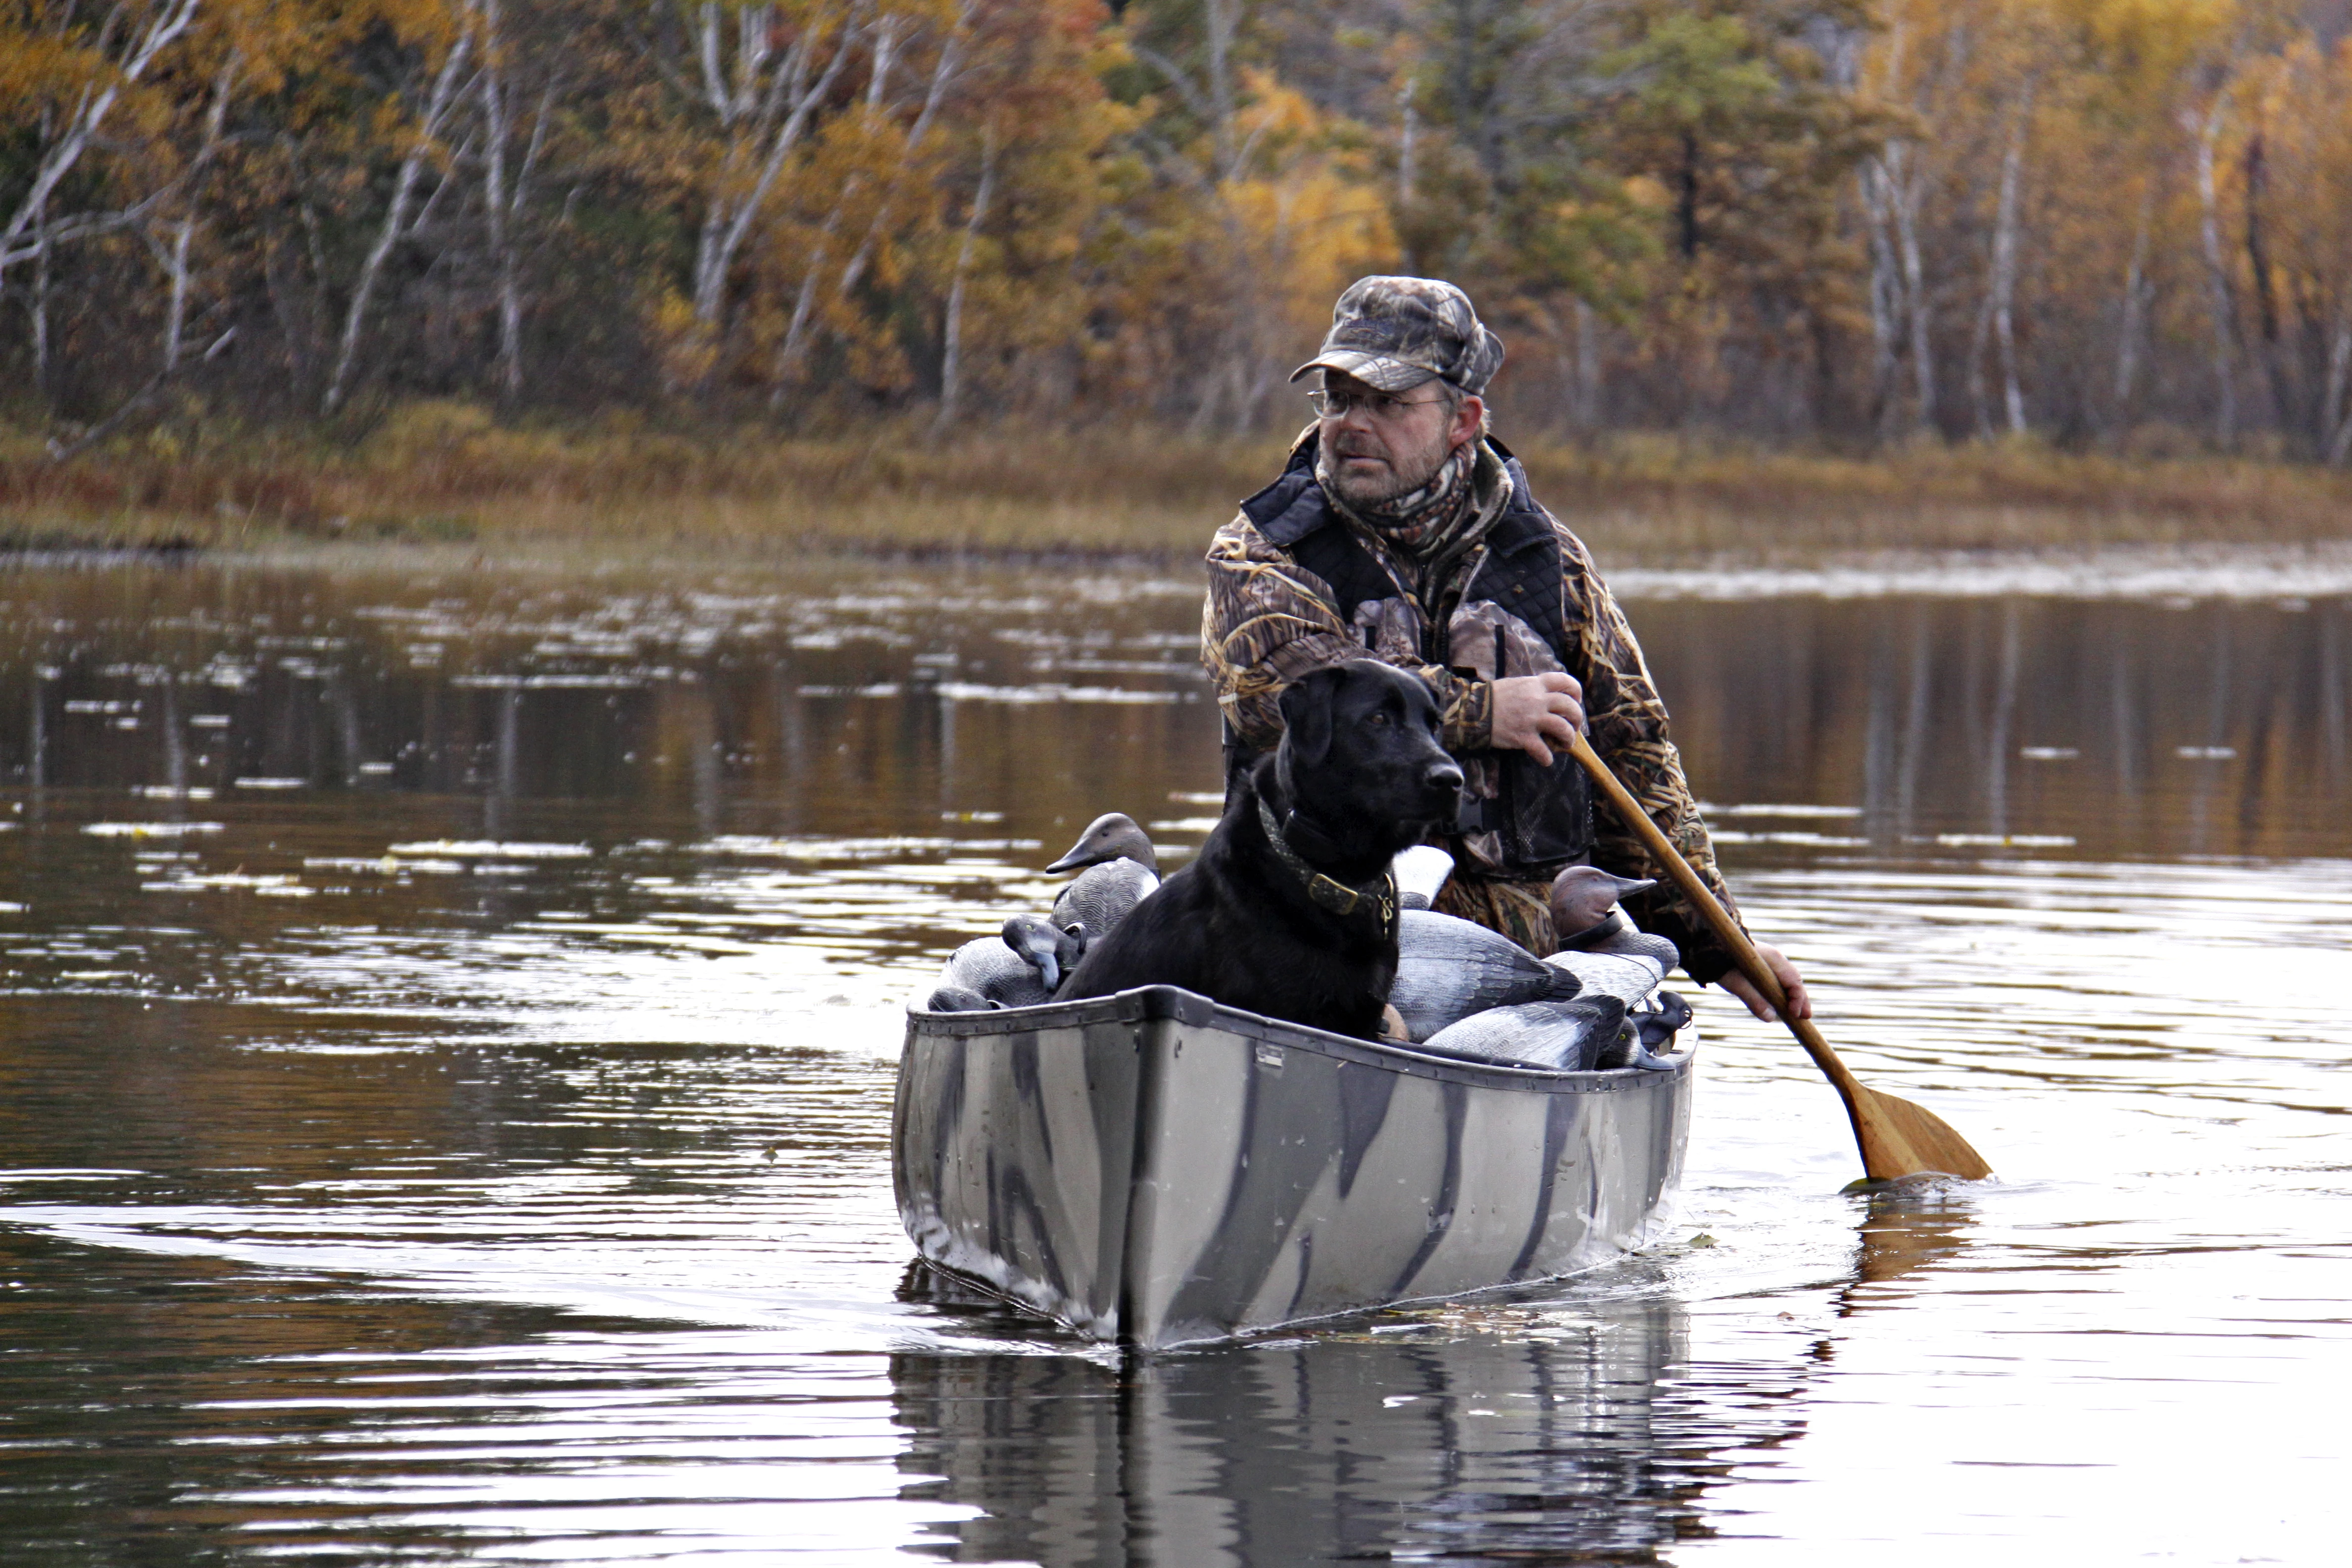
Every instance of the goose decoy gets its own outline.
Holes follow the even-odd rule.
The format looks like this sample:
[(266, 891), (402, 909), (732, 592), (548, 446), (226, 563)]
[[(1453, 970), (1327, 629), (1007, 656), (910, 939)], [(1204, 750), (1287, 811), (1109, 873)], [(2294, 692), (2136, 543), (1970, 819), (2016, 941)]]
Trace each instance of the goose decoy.
[(1508, 939), (1475, 923), (1429, 910), (1404, 910), (1399, 915), (1400, 963), (1388, 1001), (1404, 1018), (1411, 1039), (1420, 1043), (1471, 1015), (1512, 1005), (1574, 996), (1579, 982), (1577, 975), (1538, 960)]
[(1662, 974), (1674, 969), (1681, 963), (1681, 952), (1670, 939), (1639, 931), (1619, 910), (1612, 918), (1612, 929), (1579, 951), (1607, 956), (1635, 957), (1656, 963)]
[(1562, 948), (1585, 950), (1603, 941), (1619, 929), (1631, 930), (1633, 925), (1617, 907), (1622, 898), (1656, 885), (1654, 879), (1634, 879), (1619, 878), (1598, 868), (1586, 865), (1572, 865), (1558, 873), (1549, 897), (1555, 931)]
[(1429, 910), (1454, 868), (1454, 857), (1440, 847), (1424, 845), (1412, 847), (1400, 852), (1392, 860), (1391, 872), (1397, 886), (1401, 910)]
[(1431, 1052), (1557, 1071), (1591, 1070), (1604, 1053), (1633, 1032), (1628, 1028), (1625, 1005), (1612, 996), (1578, 997), (1512, 1004), (1472, 1014), (1435, 1034), (1421, 1047)]
[[(940, 976), (939, 988), (977, 994), (993, 1005), (1024, 1005), (1011, 1002), (1011, 995), (1023, 995), (1023, 1002), (1045, 999), (1037, 971), (999, 936), (976, 938), (960, 946), (949, 958)], [(1039, 994), (1034, 999), (1024, 994), (1032, 990)]]
[(1667, 970), (1677, 960), (1673, 944), (1664, 939), (1635, 932), (1600, 952), (1562, 952), (1542, 961), (1547, 966), (1575, 977), (1579, 984), (1576, 995), (1612, 995), (1630, 1010), (1643, 1001), (1662, 982)]
[(1051, 922), (1057, 928), (1081, 927), (1086, 941), (1099, 941), (1160, 884), (1156, 851), (1146, 832), (1124, 813), (1108, 813), (1092, 822), (1070, 850), (1045, 868), (1049, 872), (1076, 871), (1079, 873), (1054, 901)]

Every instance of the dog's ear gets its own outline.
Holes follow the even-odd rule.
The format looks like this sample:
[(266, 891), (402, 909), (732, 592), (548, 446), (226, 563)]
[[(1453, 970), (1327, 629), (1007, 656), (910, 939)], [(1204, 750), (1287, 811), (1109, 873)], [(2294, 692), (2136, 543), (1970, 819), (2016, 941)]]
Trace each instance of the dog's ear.
[(1311, 671), (1284, 688), (1278, 700), (1286, 729), (1286, 738), (1295, 762), (1310, 767), (1319, 764), (1328, 753), (1333, 735), (1333, 703), (1338, 689), (1347, 677), (1343, 667), (1327, 667)]

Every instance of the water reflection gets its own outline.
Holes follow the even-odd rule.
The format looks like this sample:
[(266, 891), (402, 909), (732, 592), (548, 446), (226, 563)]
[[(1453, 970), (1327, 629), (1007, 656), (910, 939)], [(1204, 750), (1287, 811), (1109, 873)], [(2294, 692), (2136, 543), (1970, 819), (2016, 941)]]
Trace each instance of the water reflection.
[(1717, 1409), (1693, 1422), (1686, 1316), (1672, 1300), (1593, 1300), (1572, 1311), (1489, 1303), (1249, 1347), (1105, 1363), (1026, 1354), (893, 1357), (896, 1418), (913, 1436), (899, 1463), (918, 1479), (908, 1496), (979, 1508), (936, 1552), (948, 1561), (1224, 1567), (1356, 1561), (1654, 1562), (1657, 1549), (1706, 1532), (1704, 1490), (1738, 1450), (1786, 1440), (1800, 1425), (1791, 1412), (1727, 1423)]
[(1828, 822), (1761, 824), (1789, 844), (1831, 840), (1883, 849), (1924, 841), (1962, 850), (2014, 847), (2103, 857), (2338, 852), (2352, 807), (2352, 757), (2346, 749), (2346, 605), (1919, 599), (1863, 602), (1768, 601), (1741, 605), (1679, 601), (1634, 606), (1693, 776), (1710, 795), (1759, 802), (1850, 805), (1850, 815)]
[(1857, 1227), (1858, 1240), (1853, 1264), (1853, 1283), (1843, 1295), (1840, 1315), (1902, 1300), (1906, 1293), (1877, 1289), (1906, 1280), (1958, 1256), (1966, 1248), (1976, 1216), (1974, 1203), (1965, 1188), (1955, 1184), (1935, 1184), (1868, 1193), (1864, 1215)]
[[(366, 580), (205, 568), (110, 574), (13, 571), (0, 581), (0, 773), (39, 790), (135, 786), (169, 799), (260, 800), (294, 788), (478, 796), (478, 835), (496, 839), (516, 799), (625, 800), (677, 816), (706, 837), (751, 819), (763, 831), (796, 831), (816, 800), (835, 829), (909, 831), (944, 813), (1005, 812), (1024, 833), (1116, 803), (1150, 817), (1170, 789), (1212, 789), (1215, 717), (1192, 657), (1196, 601), (1184, 577), (1069, 584), (1045, 599), (1034, 575), (971, 571), (948, 594), (886, 575), (793, 595), (608, 584), (530, 585), (470, 579)], [(2093, 855), (2310, 853), (2352, 810), (2345, 601), (1916, 599), (1657, 600), (1634, 611), (1696, 782), (1717, 803), (1836, 806), (1823, 820), (1723, 821), (1736, 843), (2001, 847), (2007, 840)]]

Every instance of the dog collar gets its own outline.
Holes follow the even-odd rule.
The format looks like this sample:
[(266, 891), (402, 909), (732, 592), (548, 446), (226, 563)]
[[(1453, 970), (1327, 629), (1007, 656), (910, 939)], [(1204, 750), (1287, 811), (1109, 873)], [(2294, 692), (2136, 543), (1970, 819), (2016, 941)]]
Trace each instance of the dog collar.
[(1398, 921), (1396, 888), (1392, 873), (1386, 870), (1360, 887), (1351, 886), (1314, 868), (1288, 846), (1281, 826), (1262, 797), (1257, 802), (1258, 814), (1266, 837), (1277, 858), (1301, 881), (1313, 902), (1344, 918), (1370, 906), (1378, 915), (1384, 936), (1395, 930)]

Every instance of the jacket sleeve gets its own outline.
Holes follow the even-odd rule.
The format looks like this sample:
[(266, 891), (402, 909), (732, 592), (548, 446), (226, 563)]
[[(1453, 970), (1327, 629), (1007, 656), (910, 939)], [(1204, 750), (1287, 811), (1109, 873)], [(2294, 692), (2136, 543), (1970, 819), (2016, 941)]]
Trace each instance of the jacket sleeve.
[[(1361, 638), (1340, 618), (1330, 585), (1265, 540), (1244, 515), (1219, 529), (1206, 555), (1208, 586), (1203, 613), (1202, 656), (1217, 691), (1221, 710), (1232, 732), (1253, 749), (1266, 751), (1277, 743), (1284, 728), (1277, 703), (1282, 688), (1314, 669), (1369, 655)], [(1491, 686), (1483, 681), (1463, 679), (1441, 667), (1396, 658), (1429, 684), (1441, 710), (1445, 747), (1458, 753), (1489, 744)]]
[[(1563, 550), (1567, 621), (1578, 644), (1571, 671), (1583, 685), (1590, 738), (1595, 751), (1737, 921), (1739, 915), (1716, 865), (1710, 837), (1687, 784), (1677, 750), (1668, 737), (1668, 716), (1629, 624), (1579, 539), (1555, 521)], [(1658, 885), (1627, 900), (1628, 912), (1642, 929), (1671, 939), (1683, 952), (1685, 972), (1702, 984), (1714, 982), (1732, 968), (1730, 953), (1634, 834), (1617, 819), (1604, 798), (1595, 801), (1595, 862), (1618, 876), (1656, 878)]]

